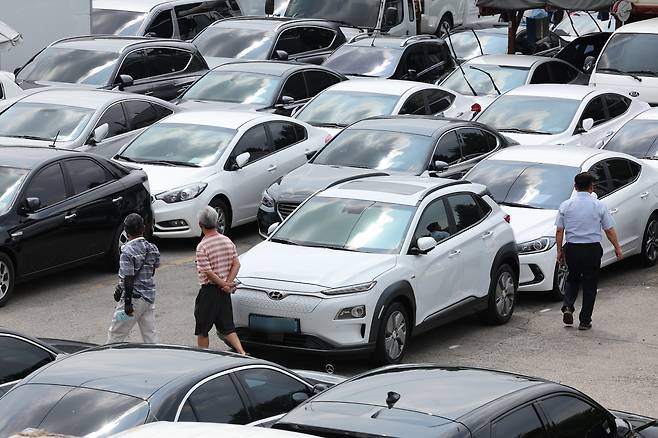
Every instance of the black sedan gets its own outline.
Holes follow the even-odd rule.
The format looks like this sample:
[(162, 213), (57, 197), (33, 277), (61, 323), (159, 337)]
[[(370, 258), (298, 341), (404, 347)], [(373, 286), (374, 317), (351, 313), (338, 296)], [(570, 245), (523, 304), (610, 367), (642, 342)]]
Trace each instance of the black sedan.
[(200, 109), (205, 108), (265, 111), (288, 116), (297, 108), (328, 87), (346, 79), (345, 77), (329, 69), (316, 65), (271, 61), (254, 61), (250, 62), (235, 62), (222, 65), (210, 71), (190, 87), (175, 103), (183, 108)]
[(30, 427), (43, 429), (50, 432), (84, 436), (105, 437), (138, 425), (155, 421), (198, 422), (267, 425), (314, 394), (344, 379), (329, 375), (308, 374), (313, 378), (307, 378), (270, 362), (229, 353), (170, 346), (117, 344), (87, 350), (64, 358), (38, 370), (20, 382), (0, 400), (0, 436), (4, 437)]
[(398, 438), (510, 438), (515, 437), (538, 438), (587, 438), (658, 437), (658, 426), (655, 419), (606, 409), (584, 394), (570, 387), (541, 379), (495, 371), (470, 368), (445, 368), (428, 365), (402, 365), (383, 368), (361, 374), (316, 396), (287, 414), (272, 427), (279, 429), (301, 432), (328, 438), (341, 437), (367, 437), (384, 436)]
[(123, 218), (134, 212), (141, 214), (149, 225), (153, 217), (146, 173), (140, 170), (125, 168), (119, 164), (91, 154), (53, 148), (4, 146), (0, 150), (0, 254), (0, 307), (8, 301), (16, 282), (29, 279), (93, 260), (104, 259), (113, 267), (118, 263), (120, 246), (126, 239), (123, 229)]

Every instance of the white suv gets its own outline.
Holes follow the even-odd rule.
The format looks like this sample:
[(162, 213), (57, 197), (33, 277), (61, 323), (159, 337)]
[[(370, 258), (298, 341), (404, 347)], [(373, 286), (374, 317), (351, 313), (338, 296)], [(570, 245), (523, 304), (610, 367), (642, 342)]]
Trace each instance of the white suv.
[(411, 336), (471, 313), (481, 312), (491, 323), (500, 324), (509, 321), (514, 309), (519, 269), (516, 245), (508, 217), (485, 192), (484, 185), (438, 178), (369, 176), (347, 178), (310, 197), (280, 225), (272, 224), (269, 238), (241, 256), (240, 288), (234, 296), (234, 316), (238, 333), (247, 345), (328, 353), (373, 354), (379, 363), (398, 363), (406, 350)]

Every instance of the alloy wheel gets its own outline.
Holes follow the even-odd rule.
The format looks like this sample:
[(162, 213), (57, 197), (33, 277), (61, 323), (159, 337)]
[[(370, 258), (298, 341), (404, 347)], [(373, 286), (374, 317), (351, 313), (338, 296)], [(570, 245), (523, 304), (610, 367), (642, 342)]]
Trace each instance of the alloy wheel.
[(217, 225), (217, 231), (221, 234), (225, 234), (226, 228), (226, 222), (227, 220), (226, 215), (223, 209), (219, 207), (214, 207), (218, 214)]
[(508, 316), (512, 312), (515, 298), (515, 286), (513, 276), (508, 272), (502, 272), (496, 284), (496, 289), (495, 302), (497, 311), (500, 316), (504, 318)]
[(645, 245), (645, 253), (647, 258), (651, 263), (655, 262), (658, 257), (658, 220), (652, 219), (647, 228), (647, 233)]
[(9, 267), (7, 265), (4, 261), (0, 261), (0, 299), (4, 298), (7, 294), (10, 289), (11, 285), (11, 280)]
[(404, 349), (407, 335), (407, 328), (405, 318), (402, 312), (395, 310), (389, 317), (386, 323), (385, 336), (385, 346), (387, 354), (392, 361), (393, 361), (400, 357)]

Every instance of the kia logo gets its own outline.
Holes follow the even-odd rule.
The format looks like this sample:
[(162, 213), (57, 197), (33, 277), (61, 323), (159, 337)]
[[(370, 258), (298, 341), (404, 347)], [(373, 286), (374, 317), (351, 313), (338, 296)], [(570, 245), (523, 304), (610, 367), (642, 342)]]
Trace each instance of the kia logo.
[(632, 91), (628, 94), (632, 97), (637, 97), (641, 94), (640, 93), (636, 91)]
[(286, 297), (285, 296), (284, 294), (278, 291), (269, 291), (267, 294), (270, 299), (272, 300), (279, 301)]

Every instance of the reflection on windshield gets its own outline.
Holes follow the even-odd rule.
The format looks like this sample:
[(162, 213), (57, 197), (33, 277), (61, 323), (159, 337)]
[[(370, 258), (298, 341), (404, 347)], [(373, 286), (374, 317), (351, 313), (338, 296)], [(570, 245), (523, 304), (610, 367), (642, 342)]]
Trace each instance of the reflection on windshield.
[(258, 105), (269, 105), (273, 103), (276, 92), (281, 82), (281, 78), (269, 75), (240, 72), (214, 71), (207, 74), (192, 86), (181, 98), (190, 99)]
[(465, 176), (469, 181), (487, 186), (493, 198), (497, 203), (531, 207), (543, 209), (558, 209), (561, 203), (570, 197), (573, 190), (573, 178), (580, 172), (580, 168), (567, 166), (538, 163), (495, 160), (484, 160)]
[[(469, 82), (478, 95), (498, 95), (490, 77), (483, 72), (476, 69), (484, 70), (490, 74), (501, 93), (504, 93), (525, 84), (529, 72), (529, 68), (479, 64), (474, 64), (472, 69), (470, 64), (467, 63), (463, 65), (464, 74), (459, 68), (454, 70), (443, 82), (441, 86), (465, 95), (474, 95), (468, 85)], [(468, 84), (464, 78), (464, 75), (468, 78)]]
[[(479, 32), (477, 34), (477, 40), (472, 31), (466, 31), (455, 33), (450, 36), (451, 42), (458, 59), (468, 60), (481, 55), (506, 54), (508, 49), (508, 39), (506, 33), (499, 34), (490, 34)], [(478, 38), (482, 47), (482, 52), (480, 49), (480, 45), (478, 45)]]
[(401, 51), (386, 48), (366, 47), (361, 47), (344, 45), (335, 51), (324, 63), (325, 66), (346, 75), (356, 75), (387, 78), (393, 75), (397, 66)]
[(341, 131), (313, 160), (314, 164), (364, 168), (371, 169), (420, 174), (427, 169), (428, 158), (433, 146), (433, 137), (412, 134), (383, 131), (352, 129)]
[(52, 141), (57, 137), (57, 141), (71, 141), (76, 139), (84, 130), (94, 113), (92, 109), (64, 105), (18, 102), (0, 114), (0, 136), (8, 137), (27, 138)]
[(91, 26), (92, 34), (97, 35), (111, 35), (134, 36), (138, 34), (138, 31), (147, 14), (138, 12), (121, 10), (99, 9), (92, 9), (92, 22)]
[(200, 33), (193, 41), (203, 56), (210, 57), (220, 57), (259, 60), (267, 59), (273, 42), (273, 35), (271, 32), (248, 29), (230, 28), (226, 28), (218, 26), (210, 26)]
[[(571, 14), (571, 21), (567, 16), (555, 27), (554, 32), (559, 35), (568, 35), (572, 36), (583, 35), (594, 32), (607, 31), (614, 31), (613, 19), (606, 21), (597, 20), (596, 15), (588, 16), (586, 12)], [(573, 31), (575, 27), (576, 32)]]
[(651, 120), (632, 120), (622, 127), (610, 140), (603, 149), (629, 154), (638, 158), (655, 157), (658, 152), (658, 122)]
[(325, 91), (319, 95), (312, 101), (298, 114), (297, 118), (313, 125), (333, 125), (346, 126), (359, 120), (371, 117), (391, 114), (398, 100), (398, 96), (382, 94), (335, 91)]
[[(633, 34), (620, 33), (612, 35), (605, 49), (601, 54), (597, 65), (596, 70), (617, 69), (623, 72), (638, 73), (641, 77), (644, 73), (650, 76), (658, 76), (658, 35), (654, 34)], [(606, 74), (625, 74), (606, 71), (602, 72)]]
[(509, 95), (503, 95), (493, 102), (476, 121), (486, 124), (499, 130), (512, 130), (533, 131), (528, 133), (537, 133), (556, 134), (564, 132), (570, 125), (580, 104), (580, 100), (545, 97)]
[(322, 197), (317, 196), (309, 200), (278, 229), (273, 236), (273, 240), (289, 241), (300, 245), (325, 247), (371, 253), (397, 253), (403, 242), (410, 222), (415, 211), (414, 207), (370, 201)]
[(199, 166), (208, 166), (216, 163), (236, 133), (234, 130), (216, 127), (190, 124), (162, 123), (151, 126), (138, 137), (122, 152), (121, 156), (138, 162), (145, 161), (167, 161), (183, 163)]
[(311, 0), (290, 0), (285, 13), (286, 17), (309, 18), (316, 18), (330, 20), (341, 21), (358, 27), (371, 28), (375, 28), (377, 23), (377, 15), (374, 11), (379, 11), (380, 7), (380, 0), (352, 0), (348, 2), (340, 2), (339, 6), (333, 1)]
[[(13, 202), (19, 190), (19, 189), (27, 174), (27, 170), (23, 169), (4, 167), (0, 167), (0, 215), (7, 213)], [(1, 380), (0, 383), (4, 383)]]

